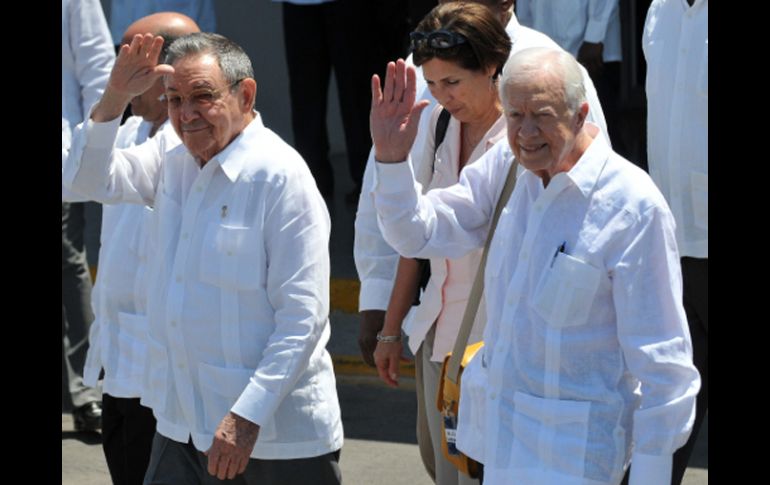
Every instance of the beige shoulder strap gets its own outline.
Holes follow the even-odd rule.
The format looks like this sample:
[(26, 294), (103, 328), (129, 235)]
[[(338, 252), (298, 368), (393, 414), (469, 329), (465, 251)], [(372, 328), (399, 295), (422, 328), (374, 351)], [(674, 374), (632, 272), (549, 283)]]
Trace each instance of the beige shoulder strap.
[(447, 376), (453, 383), (457, 383), (461, 361), (467, 344), (483, 291), (484, 281), (484, 273), (489, 249), (500, 215), (512, 192), (516, 182), (517, 161), (513, 160), (510, 167), (499, 199), (496, 206), (490, 228), (481, 259), (471, 291), (454, 347), (448, 365)]

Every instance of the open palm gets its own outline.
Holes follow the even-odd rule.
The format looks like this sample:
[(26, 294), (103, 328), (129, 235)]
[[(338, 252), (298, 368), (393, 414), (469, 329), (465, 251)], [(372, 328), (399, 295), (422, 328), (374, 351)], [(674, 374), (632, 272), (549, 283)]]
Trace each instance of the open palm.
[(426, 99), (415, 104), (416, 92), (416, 73), (414, 67), (408, 66), (401, 58), (395, 62), (390, 62), (387, 66), (384, 90), (380, 87), (380, 79), (378, 75), (374, 75), (371, 82), (372, 96), (372, 102), (370, 114), (370, 128), (375, 151), (375, 158), (382, 162), (397, 162), (406, 160), (415, 138), (421, 112), (430, 103)]

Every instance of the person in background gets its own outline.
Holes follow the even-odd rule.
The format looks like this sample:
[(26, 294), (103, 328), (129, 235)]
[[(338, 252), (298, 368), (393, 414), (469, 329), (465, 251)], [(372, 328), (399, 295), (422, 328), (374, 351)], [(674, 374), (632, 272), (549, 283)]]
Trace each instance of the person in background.
[[(68, 386), (74, 409), (72, 413), (75, 431), (97, 431), (101, 426), (102, 407), (99, 390), (83, 384), (83, 369), (88, 349), (88, 338), (89, 328), (94, 318), (91, 306), (92, 283), (85, 255), (84, 240), (85, 208), (82, 202), (64, 202), (67, 192), (63, 187), (62, 194), (62, 321), (63, 355), (67, 374)], [(62, 166), (70, 152), (72, 131), (85, 117), (104, 91), (115, 58), (110, 35), (99, 0), (62, 0)]]
[(350, 176), (355, 188), (345, 196), (346, 201), (355, 202), (360, 191), (366, 157), (371, 145), (368, 129), (368, 107), (370, 103), (368, 80), (375, 65), (378, 69), (395, 55), (401, 55), (400, 45), (407, 32), (405, 0), (272, 0), (282, 4), (284, 42), (288, 69), (292, 127), (295, 147), (306, 161), (324, 198), (330, 201), (335, 189), (335, 179), (330, 159), (327, 125), (327, 100), (332, 69), (336, 81)]
[(494, 207), (514, 158), (523, 168), (492, 239), (484, 275), (487, 318), (483, 348), (463, 371), (456, 447), (484, 465), (484, 482), (492, 485), (518, 483), (556, 484), (567, 483), (618, 484), (631, 460), (630, 485), (669, 483), (673, 452), (685, 443), (691, 431), (700, 379), (692, 361), (692, 349), (682, 302), (680, 265), (674, 234), (675, 221), (662, 195), (647, 174), (612, 151), (596, 125), (586, 121), (589, 110), (579, 64), (570, 54), (556, 49), (534, 48), (518, 52), (506, 63), (500, 85), (510, 147), (494, 147), (461, 173), (459, 184), (420, 195), (408, 156), (426, 100), (415, 103), (415, 71), (401, 60), (389, 66), (383, 91), (376, 76), (372, 82), (372, 134), (377, 160), (375, 206), (386, 240), (405, 257), (459, 257), (484, 245)]
[[(426, 15), (411, 35), (413, 60), (422, 70), (427, 85), (438, 102), (430, 116), (429, 132), (434, 133), (440, 116), (449, 116), (444, 139), (438, 146), (433, 136), (425, 137), (426, 144), (413, 160), (416, 177), (424, 191), (450, 186), (457, 182), (462, 171), (505, 136), (505, 121), (498, 93), (497, 81), (510, 51), (511, 43), (498, 17), (484, 5), (450, 2), (438, 6)], [(374, 356), (379, 375), (386, 384), (396, 387), (402, 350), (401, 340), (402, 324), (409, 339), (409, 348), (419, 357), (414, 366), (419, 366), (424, 396), (437, 396), (443, 358), (453, 348), (482, 251), (476, 250), (459, 259), (436, 258), (430, 261), (431, 275), (420, 302), (403, 322), (412, 306), (420, 277), (418, 260), (400, 257), (383, 328)], [(417, 411), (426, 415), (429, 431), (428, 435), (418, 435), (418, 445), (433, 453), (436, 470), (435, 482), (440, 485), (479, 482), (459, 472), (452, 463), (445, 459), (441, 451), (442, 417), (435, 404), (435, 399), (424, 399), (419, 402), (424, 408)], [(479, 312), (469, 342), (481, 340), (485, 318), (483, 309)]]
[(666, 198), (676, 221), (676, 240), (680, 251), (683, 281), (683, 300), (693, 344), (694, 362), (701, 375), (702, 386), (697, 398), (696, 413), (693, 432), (686, 444), (675, 453), (672, 484), (677, 485), (681, 482), (701, 426), (708, 409), (708, 91), (708, 0), (654, 0), (650, 6), (643, 33), (642, 45), (647, 64), (646, 86), (648, 109), (648, 162), (650, 175)]
[[(152, 224), (152, 209), (148, 206), (133, 204), (106, 204), (102, 209), (101, 243), (98, 274), (92, 295), (95, 318), (89, 334), (90, 345), (84, 371), (84, 382), (93, 387), (102, 375), (102, 446), (113, 484), (141, 485), (148, 465), (156, 423), (151, 410), (140, 403), (147, 353), (146, 337), (148, 329), (146, 314), (147, 269), (146, 262), (149, 255), (149, 234)], [(118, 130), (115, 145), (119, 149), (139, 145), (156, 136), (165, 137), (167, 146), (172, 147), (181, 143), (169, 121), (164, 82), (159, 78), (149, 89), (130, 100), (134, 114)], [(122, 45), (129, 45), (135, 35), (150, 32), (164, 38), (162, 56), (176, 37), (200, 31), (192, 18), (177, 13), (165, 12), (147, 16), (131, 24), (122, 37)]]
[[(307, 167), (299, 154), (264, 125), (254, 107), (257, 88), (251, 61), (239, 45), (218, 34), (196, 33), (183, 36), (170, 45), (163, 65), (158, 61), (163, 39), (148, 33), (122, 47), (104, 94), (75, 137), (76, 143), (65, 166), (64, 179), (70, 189), (107, 202), (127, 202), (153, 206), (155, 211), (154, 246), (148, 265), (148, 355), (141, 402), (152, 409), (158, 425), (144, 483), (224, 483), (237, 477), (244, 484), (341, 484), (338, 460), (344, 437), (331, 359), (325, 347), (329, 337), (329, 215)], [(166, 138), (155, 137), (139, 146), (122, 149), (114, 147), (120, 116), (131, 99), (149, 89), (163, 75), (170, 120), (183, 145), (169, 146)]]

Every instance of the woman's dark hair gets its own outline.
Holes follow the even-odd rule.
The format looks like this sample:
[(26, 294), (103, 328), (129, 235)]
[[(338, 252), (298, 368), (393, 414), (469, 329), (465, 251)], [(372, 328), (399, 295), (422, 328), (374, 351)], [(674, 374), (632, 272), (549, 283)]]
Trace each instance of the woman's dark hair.
[(455, 62), (462, 68), (475, 71), (487, 69), (491, 66), (495, 66), (495, 77), (501, 72), (511, 50), (511, 41), (500, 21), (489, 8), (477, 3), (450, 2), (437, 6), (428, 13), (418, 25), (414, 31), (427, 34), (440, 30), (445, 30), (463, 37), (466, 41), (447, 48), (434, 48), (427, 42), (412, 42), (414, 64), (420, 66), (434, 57), (447, 61)]

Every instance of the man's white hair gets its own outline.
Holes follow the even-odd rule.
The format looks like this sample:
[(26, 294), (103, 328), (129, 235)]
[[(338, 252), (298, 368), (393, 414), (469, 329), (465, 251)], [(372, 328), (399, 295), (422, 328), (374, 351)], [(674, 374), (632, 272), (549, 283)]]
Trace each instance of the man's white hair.
[(511, 56), (504, 66), (499, 86), (500, 96), (504, 103), (506, 102), (506, 86), (512, 82), (513, 78), (525, 72), (536, 73), (547, 72), (554, 75), (563, 82), (565, 101), (570, 110), (574, 112), (586, 101), (586, 92), (580, 66), (574, 57), (567, 52), (559, 49), (540, 47), (533, 47), (522, 50)]

